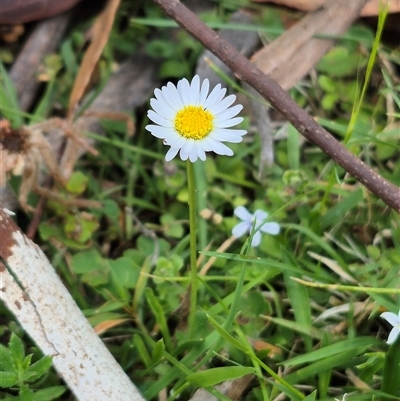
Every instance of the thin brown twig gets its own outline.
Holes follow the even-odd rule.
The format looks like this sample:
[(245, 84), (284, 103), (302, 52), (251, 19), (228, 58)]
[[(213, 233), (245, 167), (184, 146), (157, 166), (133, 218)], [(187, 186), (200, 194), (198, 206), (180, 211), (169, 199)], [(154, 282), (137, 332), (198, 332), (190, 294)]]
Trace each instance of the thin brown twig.
[(197, 39), (208, 49), (224, 62), (235, 74), (238, 78), (246, 82), (270, 102), (273, 107), (284, 115), (303, 136), (326, 153), (336, 162), (391, 208), (400, 213), (400, 188), (386, 180), (348, 150), (327, 131), (322, 127), (306, 112), (294, 102), (287, 92), (252, 64), (233, 47), (205, 24), (191, 11), (177, 0), (152, 0), (171, 17), (184, 29)]
[[(47, 203), (47, 198), (43, 196), (41, 196), (36, 206), (29, 225), (27, 229), (25, 234), (29, 239), (33, 240), (36, 234), (37, 230), (38, 227), (41, 222), (42, 217), (44, 212), (44, 209)], [(49, 190), (53, 184), (53, 180), (51, 176), (49, 176), (46, 180), (44, 187)]]

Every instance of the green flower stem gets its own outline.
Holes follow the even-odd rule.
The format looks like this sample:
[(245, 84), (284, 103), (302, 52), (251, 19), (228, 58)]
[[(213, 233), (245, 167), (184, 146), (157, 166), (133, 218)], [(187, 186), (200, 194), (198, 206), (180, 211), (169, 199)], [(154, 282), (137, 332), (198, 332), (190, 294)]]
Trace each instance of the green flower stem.
[(328, 284), (312, 282), (300, 279), (295, 277), (291, 277), (291, 279), (303, 285), (315, 288), (321, 288), (333, 290), (339, 290), (353, 292), (379, 293), (380, 294), (400, 294), (400, 289), (396, 288), (378, 288), (358, 286), (339, 285), (333, 284)]
[(198, 286), (197, 267), (196, 263), (197, 259), (197, 250), (196, 221), (196, 205), (195, 182), (193, 164), (188, 159), (187, 164), (188, 187), (189, 197), (189, 213), (190, 235), (190, 300), (189, 323), (189, 338), (193, 338), (194, 333), (195, 315), (197, 308), (197, 294)]

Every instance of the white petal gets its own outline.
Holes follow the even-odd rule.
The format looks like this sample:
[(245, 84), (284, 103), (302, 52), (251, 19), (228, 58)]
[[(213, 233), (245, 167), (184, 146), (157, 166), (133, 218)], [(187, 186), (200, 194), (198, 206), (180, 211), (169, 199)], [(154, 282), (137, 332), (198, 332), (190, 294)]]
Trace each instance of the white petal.
[(162, 127), (158, 125), (157, 125), (150, 124), (145, 126), (145, 129), (151, 133), (154, 136), (161, 139), (164, 139), (166, 134), (167, 127)]
[(162, 127), (158, 125), (147, 125), (145, 128), (154, 136), (158, 138), (166, 140), (170, 142), (172, 138), (179, 136), (174, 130), (173, 128), (166, 127)]
[(185, 143), (182, 148), (185, 152), (189, 154), (195, 145), (195, 140), (190, 139), (186, 139)]
[(259, 229), (263, 232), (271, 235), (275, 235), (279, 234), (280, 230), (280, 225), (277, 223), (273, 222), (269, 222), (267, 223), (266, 223)]
[(195, 143), (189, 154), (189, 160), (193, 163), (199, 158), (204, 161), (205, 159), (205, 154), (201, 147), (200, 147), (198, 143)]
[(198, 105), (204, 105), (204, 103), (208, 95), (209, 89), (209, 80), (206, 78), (203, 82), (201, 86), (200, 92), (199, 94)]
[(175, 148), (171, 147), (168, 151), (165, 157), (165, 160), (168, 161), (172, 160), (177, 154), (179, 150), (179, 148)]
[(238, 217), (240, 219), (246, 222), (250, 223), (250, 227), (253, 217), (253, 215), (243, 206), (237, 206), (234, 211), (234, 215)]
[(183, 105), (186, 105), (190, 104), (190, 85), (187, 79), (185, 78), (181, 80), (180, 80), (177, 85), (177, 89), (181, 99), (182, 99)]
[(389, 344), (389, 345), (395, 342), (400, 334), (400, 329), (398, 327), (394, 327), (389, 334), (388, 341), (387, 339), (387, 344)]
[(213, 146), (213, 142), (208, 136), (201, 141), (201, 145), (204, 150), (208, 152), (213, 150), (212, 144)]
[(251, 225), (248, 224), (250, 223), (244, 222), (239, 222), (232, 230), (232, 235), (236, 237), (240, 237), (250, 231)]
[[(175, 111), (176, 111), (176, 107), (174, 107), (173, 102), (177, 95), (169, 94), (172, 93), (166, 86), (162, 87), (162, 90), (158, 89), (155, 90), (154, 93), (157, 101), (170, 108)], [(170, 95), (166, 98), (165, 94), (167, 93)], [(171, 82), (170, 84), (169, 82), (170, 86), (174, 87), (174, 86)]]
[(260, 244), (261, 240), (261, 235), (259, 231), (257, 231), (254, 235), (252, 239), (251, 245), (252, 247), (256, 247)]
[(224, 121), (230, 119), (238, 114), (243, 108), (243, 106), (241, 105), (235, 105), (235, 106), (228, 108), (224, 110), (217, 114), (216, 115), (216, 121)]
[(214, 125), (219, 128), (226, 128), (234, 126), (240, 124), (243, 120), (243, 118), (241, 117), (235, 117), (237, 118), (233, 118), (226, 120), (217, 121), (217, 118), (214, 122)]
[(176, 87), (170, 81), (165, 88), (163, 86), (162, 90), (164, 97), (174, 110), (180, 110), (184, 105)]
[(400, 317), (394, 313), (390, 312), (385, 312), (380, 315), (380, 316), (390, 323), (393, 326), (395, 326), (400, 324)]
[(247, 132), (244, 130), (236, 130), (220, 128), (216, 128), (210, 135), (212, 138), (218, 141), (226, 142), (237, 143), (241, 142), (243, 140), (242, 136)]
[(152, 121), (157, 124), (161, 126), (168, 127), (173, 127), (173, 122), (164, 118), (152, 110), (149, 110), (147, 114), (147, 117)]
[(243, 138), (239, 135), (235, 135), (232, 131), (234, 130), (229, 130), (229, 131), (223, 128), (215, 128), (208, 136), (207, 138), (211, 138), (215, 141), (222, 142), (230, 142), (234, 143), (241, 142)]
[(150, 100), (150, 104), (154, 111), (158, 114), (164, 118), (168, 120), (174, 120), (176, 113), (168, 104), (153, 98)]
[(168, 103), (165, 98), (164, 94), (163, 94), (162, 90), (161, 90), (157, 88), (154, 91), (155, 98), (161, 102), (166, 103)]
[(185, 161), (187, 160), (189, 155), (187, 154), (189, 153), (186, 153), (181, 149), (179, 153), (179, 155), (181, 159), (181, 160)]
[(217, 154), (222, 155), (231, 156), (234, 154), (232, 150), (228, 147), (222, 143), (215, 140), (212, 146), (212, 151)]
[(197, 147), (197, 154), (199, 159), (203, 161), (207, 160), (206, 159), (206, 154), (202, 147), (198, 146)]
[(226, 89), (224, 88), (221, 89), (221, 85), (217, 84), (205, 101), (204, 104), (204, 108), (209, 110), (212, 111), (213, 107), (221, 101), (224, 96), (226, 92)]
[(211, 111), (214, 115), (218, 115), (221, 112), (225, 110), (232, 104), (233, 104), (236, 99), (236, 96), (234, 95), (229, 95), (224, 99), (212, 108), (212, 111), (210, 108), (210, 113)]
[(183, 160), (187, 160), (189, 157), (191, 150), (192, 152), (193, 146), (193, 140), (189, 140), (187, 138), (184, 144), (181, 148), (180, 152), (180, 156), (182, 159)]
[(173, 135), (169, 136), (166, 144), (171, 146), (174, 147), (180, 148), (184, 145), (187, 140), (187, 139), (175, 133), (175, 135)]
[(200, 77), (197, 75), (195, 75), (192, 80), (191, 82), (189, 96), (189, 103), (195, 105), (197, 104), (200, 90)]

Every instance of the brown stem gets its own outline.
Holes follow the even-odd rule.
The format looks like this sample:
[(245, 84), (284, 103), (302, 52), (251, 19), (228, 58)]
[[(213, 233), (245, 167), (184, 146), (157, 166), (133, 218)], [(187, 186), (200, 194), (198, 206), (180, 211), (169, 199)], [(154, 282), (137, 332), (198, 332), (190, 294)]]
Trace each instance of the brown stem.
[(159, 6), (183, 28), (197, 39), (207, 48), (225, 63), (236, 75), (240, 79), (246, 82), (256, 90), (290, 121), (305, 138), (316, 145), (373, 193), (381, 199), (391, 208), (400, 213), (400, 189), (379, 175), (348, 150), (291, 99), (288, 93), (272, 80), (265, 75), (234, 48), (200, 20), (187, 8), (177, 0), (152, 0)]

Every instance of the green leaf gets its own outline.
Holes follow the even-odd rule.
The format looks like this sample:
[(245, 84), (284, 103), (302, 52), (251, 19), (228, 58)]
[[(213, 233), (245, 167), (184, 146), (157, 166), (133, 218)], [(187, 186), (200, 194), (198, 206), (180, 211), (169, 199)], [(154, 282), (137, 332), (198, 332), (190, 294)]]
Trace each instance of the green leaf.
[(107, 200), (102, 201), (103, 208), (102, 209), (103, 213), (108, 217), (114, 221), (117, 221), (119, 216), (120, 216), (120, 209), (118, 205), (115, 201), (110, 199), (105, 199)]
[(247, 353), (249, 350), (247, 346), (242, 344), (237, 340), (230, 334), (221, 326), (218, 324), (216, 320), (209, 315), (207, 315), (207, 317), (209, 321), (221, 336), (223, 338), (229, 343), (232, 345), (236, 348), (242, 351)]
[(291, 169), (296, 170), (299, 168), (300, 160), (300, 135), (296, 128), (295, 128), (289, 123), (288, 128), (287, 149), (289, 165)]
[[(329, 369), (326, 370), (318, 373), (318, 389), (320, 398), (322, 398), (327, 397), (328, 393), (329, 386), (331, 382), (332, 371)], [(321, 346), (324, 348), (328, 346), (329, 345), (328, 341), (328, 337), (326, 334), (321, 341)]]
[(350, 192), (348, 195), (344, 197), (323, 216), (321, 220), (321, 227), (325, 229), (326, 228), (344, 219), (347, 213), (352, 209), (356, 207), (359, 203), (363, 201), (364, 197), (362, 188), (360, 188), (355, 191)]
[(236, 366), (226, 367), (209, 369), (191, 374), (186, 377), (187, 381), (194, 385), (201, 387), (205, 387), (212, 386), (227, 380), (230, 380), (242, 377), (248, 374), (256, 374), (256, 370), (252, 367)]
[(386, 140), (385, 143), (380, 142), (376, 144), (376, 155), (378, 159), (378, 160), (383, 161), (388, 159), (392, 157), (396, 154), (398, 154), (399, 150), (397, 146), (397, 141), (395, 140)]
[(21, 116), (18, 112), (20, 110), (17, 93), (13, 82), (8, 73), (0, 61), (0, 91), (1, 95), (0, 110), (3, 115), (8, 119), (9, 119), (14, 127), (19, 127), (23, 125), (23, 120)]
[[(347, 272), (348, 270), (348, 265), (339, 254), (339, 253), (335, 251), (331, 245), (329, 244), (322, 238), (311, 230), (310, 228), (303, 226), (295, 224), (290, 224), (282, 223), (280, 227), (290, 229), (297, 231), (302, 234), (306, 236), (316, 245), (320, 247), (328, 253), (331, 257), (333, 259)], [(302, 275), (303, 273), (301, 270), (300, 272)], [(296, 270), (299, 271), (299, 269)]]
[(50, 356), (45, 356), (40, 359), (31, 365), (29, 367), (26, 371), (23, 377), (25, 381), (30, 382), (36, 381), (37, 380), (47, 372), (51, 368), (52, 364), (52, 357)]
[(65, 234), (70, 238), (80, 243), (84, 243), (90, 239), (95, 231), (99, 228), (99, 223), (97, 219), (90, 215), (86, 217), (80, 214), (81, 215), (67, 215), (65, 219), (64, 228)]
[(13, 372), (15, 372), (15, 366), (13, 362), (13, 360), (11, 356), (10, 350), (4, 346), (5, 345), (0, 344), (0, 371)]
[(317, 390), (315, 390), (315, 391), (304, 398), (303, 401), (314, 401), (316, 400)]
[(30, 354), (26, 356), (23, 361), (21, 365), (22, 371), (26, 371), (29, 367), (31, 365), (32, 355), (33, 354)]
[(169, 331), (164, 311), (156, 296), (154, 294), (151, 288), (146, 288), (145, 293), (146, 299), (148, 303), (156, 318), (156, 320), (164, 337), (167, 349), (172, 351), (173, 347), (172, 346), (172, 342)]
[(39, 232), (42, 239), (46, 241), (50, 238), (55, 238), (63, 244), (72, 249), (79, 250), (86, 249), (88, 245), (77, 242), (71, 239), (66, 238), (61, 226), (57, 226), (53, 224), (46, 222), (42, 222), (39, 226)]
[(9, 347), (12, 360), (13, 359), (14, 363), (17, 363), (22, 364), (24, 360), (25, 356), (25, 353), (23, 344), (19, 337), (14, 333), (12, 333), (11, 338), (9, 343)]
[(312, 326), (307, 325), (303, 325), (293, 321), (280, 318), (274, 318), (268, 317), (266, 316), (265, 318), (270, 321), (271, 321), (276, 324), (289, 329), (296, 332), (310, 336), (317, 339), (322, 339), (324, 332), (321, 330)]
[(321, 101), (321, 105), (324, 110), (330, 111), (334, 108), (335, 104), (339, 101), (340, 97), (335, 93), (328, 93), (323, 96)]
[(109, 271), (101, 269), (99, 269), (83, 274), (81, 278), (83, 282), (87, 284), (92, 287), (96, 287), (103, 286), (109, 283)]
[(164, 340), (162, 339), (160, 339), (155, 345), (152, 352), (151, 361), (152, 365), (154, 365), (156, 364), (163, 358), (165, 350)]
[(156, 266), (154, 271), (154, 275), (161, 277), (159, 278), (155, 278), (154, 281), (156, 283), (164, 282), (163, 278), (174, 277), (178, 276), (178, 272), (183, 267), (184, 261), (181, 256), (176, 254), (172, 254), (167, 257), (162, 257), (162, 256), (157, 259)]
[(107, 259), (103, 258), (97, 250), (93, 249), (81, 252), (74, 255), (71, 260), (71, 267), (73, 271), (77, 274), (82, 274), (82, 281), (93, 287), (104, 285), (109, 282), (110, 267)]
[(79, 171), (76, 171), (72, 173), (72, 174), (66, 185), (66, 189), (71, 193), (76, 195), (80, 195), (81, 194), (86, 190), (88, 181), (89, 181), (88, 177), (83, 174), (83, 173)]
[(320, 75), (318, 78), (318, 83), (321, 88), (322, 89), (327, 92), (332, 93), (334, 93), (336, 88), (335, 82), (332, 79), (325, 75)]
[(20, 390), (19, 397), (19, 401), (36, 401), (36, 398), (34, 393), (31, 389), (27, 388), (23, 388)]
[(97, 250), (93, 249), (87, 251), (79, 252), (72, 256), (71, 263), (71, 267), (74, 273), (78, 274), (89, 273), (100, 268), (107, 270), (109, 269), (108, 263), (100, 254)]
[(123, 287), (128, 288), (135, 288), (140, 274), (141, 267), (135, 263), (134, 263), (132, 259), (128, 257), (121, 257), (114, 260), (108, 260), (110, 266), (113, 273), (114, 273), (115, 279), (117, 279)]
[(350, 350), (333, 355), (329, 357), (318, 360), (318, 361), (289, 374), (284, 377), (288, 383), (298, 383), (306, 379), (315, 375), (319, 372), (335, 368), (340, 366), (349, 364), (352, 359), (359, 355), (364, 351), (367, 346), (357, 347)]
[(378, 345), (382, 342), (372, 337), (357, 337), (355, 338), (347, 339), (327, 346), (318, 350), (313, 351), (306, 354), (295, 357), (288, 360), (282, 363), (283, 365), (288, 366), (292, 366), (316, 361), (322, 359), (339, 354), (339, 353), (349, 351), (355, 348), (362, 347), (366, 347), (371, 346)]
[(142, 360), (147, 368), (151, 367), (152, 363), (151, 362), (151, 358), (148, 352), (144, 342), (140, 335), (136, 334), (135, 334), (133, 339), (140, 356), (141, 356)]
[(51, 401), (56, 399), (66, 392), (68, 387), (64, 386), (53, 386), (45, 389), (41, 389), (36, 391), (35, 393), (35, 397), (36, 401)]
[(183, 237), (184, 233), (184, 229), (182, 223), (176, 220), (176, 219), (173, 215), (169, 214), (163, 214), (160, 219), (161, 222), (164, 228), (165, 234), (165, 235), (169, 236), (173, 238), (177, 238), (179, 239)]
[(18, 376), (16, 373), (10, 372), (6, 372), (0, 371), (0, 388), (8, 388), (13, 386), (17, 384), (18, 380)]
[[(284, 270), (283, 275), (287, 292), (294, 314), (296, 322), (302, 326), (307, 327), (312, 327), (311, 318), (310, 301), (307, 287), (293, 280), (292, 279), (292, 274)], [(296, 258), (289, 251), (282, 247), (282, 259), (285, 263), (296, 265)], [(312, 348), (312, 344), (311, 337), (307, 334), (303, 333), (303, 338), (307, 351), (310, 352)], [(294, 274), (294, 277), (302, 277), (298, 274)]]
[(175, 60), (169, 60), (162, 63), (161, 66), (159, 73), (161, 78), (166, 78), (166, 77), (170, 78), (175, 77), (177, 78), (182, 76), (182, 71), (186, 71), (185, 65), (179, 61)]
[[(381, 389), (383, 392), (394, 396), (397, 395), (400, 388), (400, 384), (399, 380), (400, 374), (400, 339), (398, 338), (390, 347), (386, 355), (385, 360), (382, 377), (382, 382)], [(381, 397), (384, 399), (389, 399), (385, 397), (385, 398)]]
[(316, 67), (317, 71), (321, 72), (325, 74), (330, 77), (343, 77), (351, 75), (356, 73), (358, 69), (363, 67), (366, 63), (366, 58), (359, 53), (350, 53), (348, 48), (344, 47), (336, 46), (323, 57)]

